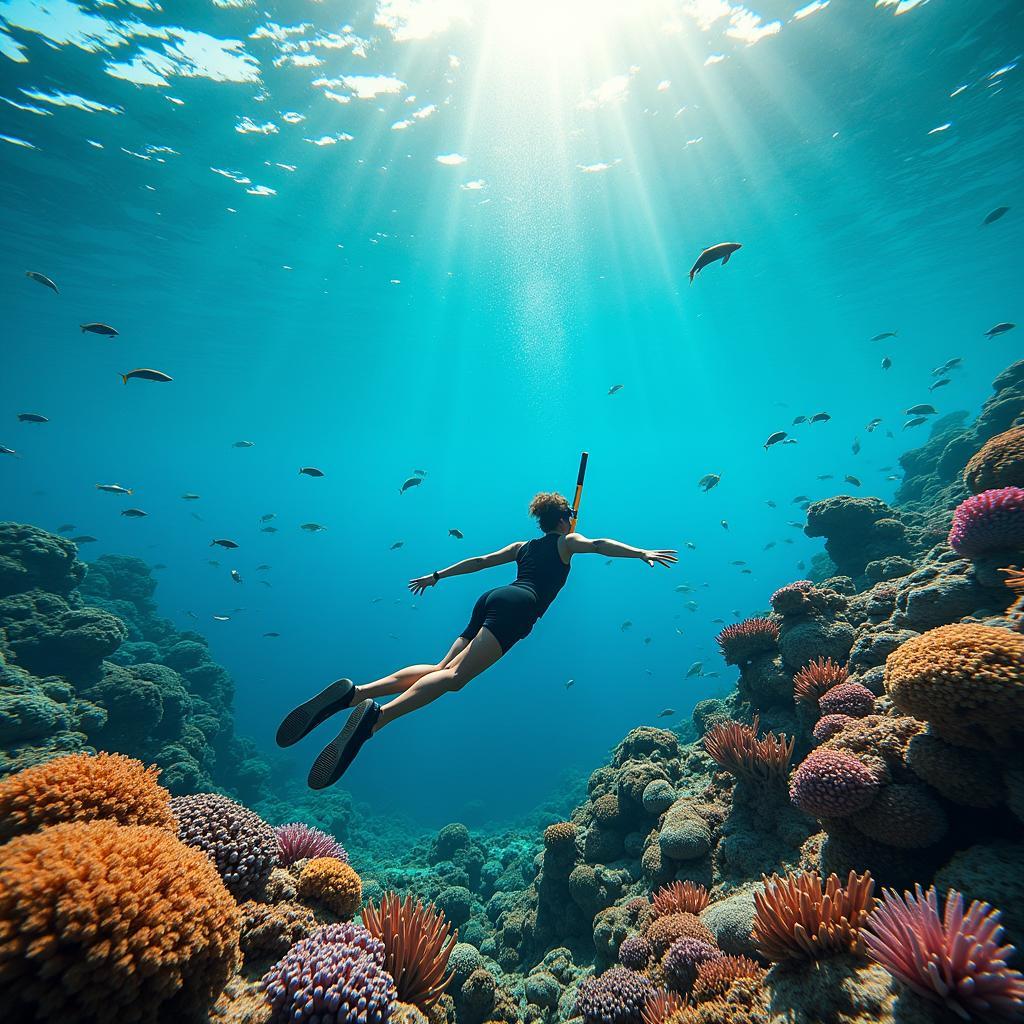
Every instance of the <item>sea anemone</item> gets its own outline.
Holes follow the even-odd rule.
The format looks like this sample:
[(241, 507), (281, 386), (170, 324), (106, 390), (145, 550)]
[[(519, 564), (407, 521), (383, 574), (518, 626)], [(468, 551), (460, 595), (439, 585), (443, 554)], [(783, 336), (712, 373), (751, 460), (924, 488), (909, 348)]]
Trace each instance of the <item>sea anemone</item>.
[(874, 694), (861, 684), (853, 682), (845, 682), (829, 688), (819, 700), (819, 709), (823, 715), (843, 715), (853, 718), (862, 718), (874, 712)]
[(642, 971), (647, 967), (652, 955), (652, 949), (647, 940), (641, 936), (633, 935), (623, 940), (619, 947), (618, 954), (619, 961), (623, 967), (633, 970)]
[(829, 876), (823, 888), (821, 876), (816, 873), (788, 874), (784, 877), (763, 877), (764, 890), (754, 892), (755, 914), (751, 935), (758, 950), (767, 960), (777, 963), (792, 959), (818, 959), (836, 953), (862, 954), (864, 947), (860, 931), (875, 903), (873, 896), (874, 882), (868, 872), (860, 876), (851, 871), (844, 887), (835, 873)]
[(652, 900), (654, 917), (660, 917), (674, 913), (700, 914), (709, 904), (710, 898), (706, 888), (700, 884), (685, 879), (685, 881), (675, 881), (658, 889), (653, 895)]
[(411, 1003), (426, 1012), (438, 1001), (450, 982), (451, 975), (448, 971), (448, 961), (459, 936), (444, 916), (431, 905), (407, 895), (402, 901), (395, 892), (386, 892), (378, 903), (370, 902), (362, 909), (362, 919), (369, 932), (383, 943), (385, 954), (384, 965), (395, 981), (401, 1002)]
[(348, 863), (349, 857), (344, 848), (334, 837), (319, 829), (300, 822), (293, 822), (274, 827), (277, 838), (279, 863), (283, 866), (288, 866), (300, 860), (324, 857), (334, 858)]
[(758, 981), (764, 977), (765, 971), (756, 961), (743, 956), (718, 956), (699, 965), (691, 994), (694, 1001), (699, 1002), (719, 997), (725, 996), (733, 982), (744, 977)]
[(794, 698), (797, 703), (816, 705), (822, 695), (832, 688), (847, 681), (848, 675), (847, 669), (828, 658), (818, 658), (803, 666), (794, 676)]
[(716, 638), (727, 664), (734, 665), (746, 663), (757, 655), (770, 652), (777, 648), (779, 636), (779, 625), (775, 620), (765, 617), (755, 617), (725, 627)]
[(918, 994), (947, 1008), (963, 1020), (974, 1019), (990, 1022), (1019, 1021), (1024, 1015), (1024, 975), (1006, 964), (1015, 949), (1009, 945), (1001, 945), (1003, 933), (999, 912), (984, 902), (973, 901), (965, 913), (961, 893), (949, 890), (941, 917), (935, 887), (925, 893), (918, 884), (913, 895), (908, 891), (901, 897), (891, 889), (885, 892), (879, 905), (868, 918), (862, 934), (869, 956)]
[(597, 977), (585, 979), (579, 986), (577, 998), (577, 1011), (586, 1024), (641, 1024), (644, 1006), (653, 988), (649, 980), (643, 975), (622, 967), (613, 967)]
[(666, 1024), (670, 1020), (674, 1019), (686, 1005), (686, 1001), (684, 997), (673, 991), (661, 987), (652, 991), (648, 996), (642, 1011), (642, 1024)]
[(844, 727), (856, 719), (844, 714), (828, 714), (819, 719), (812, 731), (813, 738), (820, 743), (827, 741), (841, 731)]
[(959, 554), (969, 558), (980, 557), (998, 550), (1024, 547), (1024, 487), (1009, 486), (984, 491), (963, 501), (955, 510), (948, 540), (949, 545)]
[(739, 778), (768, 784), (779, 783), (785, 780), (796, 739), (787, 739), (784, 734), (778, 737), (770, 732), (758, 739), (759, 716), (755, 715), (751, 726), (730, 720), (711, 727), (704, 736), (702, 741), (705, 751), (722, 767)]
[(666, 981), (672, 989), (683, 994), (688, 994), (696, 977), (699, 966), (721, 956), (721, 950), (714, 946), (698, 939), (683, 937), (673, 943), (662, 960), (661, 967)]
[(806, 813), (819, 818), (844, 817), (866, 808), (876, 796), (878, 782), (866, 765), (854, 755), (838, 750), (820, 748), (811, 752), (793, 773), (790, 782), (790, 798), (792, 803)]

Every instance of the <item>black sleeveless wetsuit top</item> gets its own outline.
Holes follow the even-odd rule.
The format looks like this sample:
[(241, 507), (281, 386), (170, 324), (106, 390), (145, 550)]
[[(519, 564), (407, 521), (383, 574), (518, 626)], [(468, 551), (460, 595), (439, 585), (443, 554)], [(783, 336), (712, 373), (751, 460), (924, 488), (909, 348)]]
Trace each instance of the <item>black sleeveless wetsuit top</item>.
[(538, 618), (544, 614), (567, 580), (570, 566), (561, 560), (558, 547), (559, 534), (551, 533), (524, 543), (516, 557), (518, 573), (512, 586), (522, 587), (532, 592), (536, 600), (536, 614)]

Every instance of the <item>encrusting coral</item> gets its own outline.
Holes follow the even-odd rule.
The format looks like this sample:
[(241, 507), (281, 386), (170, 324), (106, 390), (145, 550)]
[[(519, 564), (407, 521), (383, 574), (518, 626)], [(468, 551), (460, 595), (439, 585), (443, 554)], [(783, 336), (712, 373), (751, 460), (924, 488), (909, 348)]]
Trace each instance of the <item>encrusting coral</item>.
[(348, 863), (333, 857), (317, 857), (306, 862), (300, 871), (297, 886), (298, 896), (321, 905), (339, 918), (350, 920), (358, 911), (362, 893), (361, 878)]
[(1017, 426), (991, 438), (969, 459), (963, 473), (964, 482), (974, 495), (988, 490), (1012, 486), (1024, 487), (1024, 426)]
[(240, 905), (240, 948), (245, 957), (271, 956), (280, 957), (298, 940), (308, 937), (318, 926), (315, 916), (308, 908), (296, 903), (282, 902), (271, 904), (248, 901)]

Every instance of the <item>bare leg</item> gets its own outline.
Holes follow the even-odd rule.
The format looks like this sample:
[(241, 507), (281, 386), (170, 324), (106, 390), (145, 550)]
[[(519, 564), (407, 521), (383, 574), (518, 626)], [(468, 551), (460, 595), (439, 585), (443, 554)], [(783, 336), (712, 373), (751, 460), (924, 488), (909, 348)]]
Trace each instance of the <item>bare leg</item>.
[(423, 676), (392, 701), (383, 706), (382, 713), (374, 729), (375, 733), (395, 719), (429, 704), (444, 693), (458, 690), (501, 658), (503, 653), (493, 634), (486, 627), (482, 627), (466, 648), (456, 654), (449, 664)]
[(357, 687), (352, 703), (368, 698), (374, 699), (404, 692), (424, 676), (447, 666), (464, 650), (468, 647), (469, 641), (460, 636), (456, 640), (444, 658), (436, 664), (423, 664), (408, 666), (371, 682)]

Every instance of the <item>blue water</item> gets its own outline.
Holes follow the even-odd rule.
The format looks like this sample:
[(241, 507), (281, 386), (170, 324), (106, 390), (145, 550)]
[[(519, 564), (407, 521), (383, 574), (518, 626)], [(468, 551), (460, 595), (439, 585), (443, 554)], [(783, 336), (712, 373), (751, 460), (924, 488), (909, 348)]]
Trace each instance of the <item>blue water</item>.
[[(236, 679), (238, 728), (271, 754), (277, 720), (295, 702), (341, 674), (364, 682), (405, 663), (439, 659), (465, 624), (478, 592), (510, 579), (509, 567), (447, 581), (417, 600), (403, 589), (408, 578), (534, 534), (525, 508), (536, 490), (571, 490), (581, 449), (592, 453), (579, 530), (644, 546), (682, 549), (674, 570), (581, 556), (564, 591), (531, 636), (482, 678), (380, 734), (344, 779), (357, 798), (428, 821), (517, 815), (593, 768), (631, 726), (683, 722), (698, 699), (726, 692), (734, 677), (715, 653), (716, 622), (763, 609), (773, 588), (801, 575), (822, 542), (804, 537), (794, 497), (847, 492), (846, 473), (861, 479), (860, 493), (892, 498), (900, 453), (925, 441), (928, 426), (901, 430), (906, 406), (932, 400), (940, 412), (978, 409), (996, 372), (1021, 354), (1018, 331), (987, 341), (993, 323), (1022, 320), (1024, 8), (1016, 1), (911, 2), (760, 3), (754, 12), (728, 0), (524, 3), (384, 0), (375, 4), (0, 0), (0, 270), (4, 299), (0, 440), (23, 456), (0, 460), (0, 516), (96, 536), (82, 558), (118, 551), (161, 564), (158, 605), (181, 628), (199, 628)], [(686, 272), (703, 247), (730, 239), (744, 244), (727, 266), (710, 265), (690, 286)], [(277, 764), (300, 779), (325, 737), (314, 736)], [(965, 359), (947, 387), (930, 394), (931, 369), (955, 355)], [(118, 378), (133, 367), (157, 367), (175, 378), (167, 385)], [(94, 319), (117, 327), (113, 341), (77, 329)], [(791, 428), (793, 417), (825, 410), (829, 423)], [(799, 444), (761, 447), (773, 430), (789, 430)], [(128, 499), (95, 490), (112, 481), (136, 489)], [(59, 295), (24, 277), (26, 269), (54, 278)], [(427, 471), (422, 487), (398, 493), (414, 468)], [(683, 680), (692, 661), (722, 676)], [(696, 481), (721, 472), (721, 486), (703, 495)], [(237, 540), (235, 553), (207, 547), (215, 536)], [(259, 533), (257, 518), (271, 512), (277, 534)], [(46, 425), (17, 423), (24, 411), (48, 415)], [(137, 521), (118, 514), (132, 504), (149, 513)], [(999, 205), (1011, 210), (990, 226), (981, 221)]]

